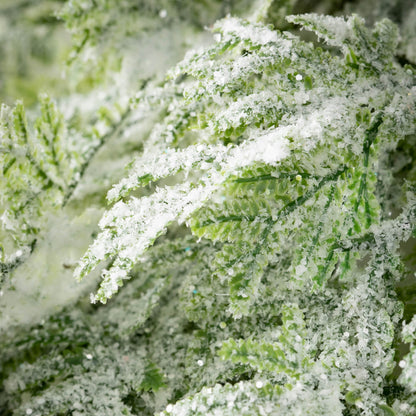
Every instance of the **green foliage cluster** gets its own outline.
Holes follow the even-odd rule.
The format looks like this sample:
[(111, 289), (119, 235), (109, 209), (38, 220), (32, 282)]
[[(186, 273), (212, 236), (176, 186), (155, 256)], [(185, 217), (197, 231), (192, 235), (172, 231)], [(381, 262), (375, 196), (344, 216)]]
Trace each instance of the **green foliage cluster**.
[[(2, 234), (2, 324), (0, 370), (0, 411), (6, 415), (352, 415), (416, 415), (416, 315), (408, 307), (413, 301), (411, 293), (398, 296), (400, 283), (414, 278), (412, 269), (415, 256), (416, 218), (416, 71), (400, 40), (398, 28), (390, 19), (379, 19), (371, 29), (358, 14), (346, 18), (307, 13), (283, 16), (303, 2), (265, 1), (250, 5), (243, 2), (186, 2), (185, 8), (170, 0), (157, 7), (152, 2), (68, 1), (59, 15), (73, 33), (73, 47), (69, 62), (84, 95), (72, 94), (56, 102), (42, 94), (39, 109), (31, 111), (28, 124), (21, 102), (11, 109), (3, 105), (0, 126), (0, 166), (5, 180), (0, 183)], [(122, 63), (120, 44), (130, 52), (143, 33), (159, 30), (167, 21), (173, 32), (183, 30), (183, 22), (195, 24), (195, 31), (230, 12), (211, 26), (213, 40), (191, 51), (163, 77), (134, 78), (131, 63)], [(43, 284), (55, 284), (60, 292), (64, 274), (39, 281), (23, 273), (26, 264), (56, 271), (56, 267), (42, 265), (42, 254), (60, 239), (77, 253), (91, 243), (77, 264), (61, 264), (78, 278), (97, 284), (89, 304), (83, 288), (75, 299), (60, 294), (59, 301), (51, 304)], [(98, 229), (83, 237), (56, 231), (63, 216), (70, 227), (95, 221), (96, 211), (102, 216)], [(30, 313), (36, 309), (27, 299), (36, 299), (41, 305), (32, 318), (15, 318), (8, 299)], [(115, 69), (126, 77), (122, 88), (103, 86)], [(318, 39), (309, 43), (294, 27), (313, 32)], [(98, 64), (98, 70), (82, 69), (91, 59)], [(106, 193), (108, 208), (104, 211), (102, 199), (91, 195)], [(110, 166), (129, 161), (127, 172)], [(102, 279), (86, 276), (98, 270)], [(293, 29), (282, 32), (270, 24)], [(28, 293), (18, 294), (24, 284)]]

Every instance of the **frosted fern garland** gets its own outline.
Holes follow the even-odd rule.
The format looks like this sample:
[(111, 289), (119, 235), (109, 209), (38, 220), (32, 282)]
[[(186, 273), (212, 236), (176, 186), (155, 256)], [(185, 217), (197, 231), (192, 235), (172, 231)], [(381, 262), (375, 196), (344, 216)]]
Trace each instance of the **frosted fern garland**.
[[(129, 176), (107, 194), (110, 202), (127, 197), (130, 191), (183, 170), (184, 182), (172, 186), (160, 187), (149, 197), (117, 202), (101, 221), (103, 231), (90, 249), (76, 273), (81, 278), (107, 256), (115, 259), (105, 276), (102, 287), (95, 299), (104, 301), (113, 294), (147, 247), (174, 221), (188, 221), (195, 235), (225, 242), (246, 239), (241, 262), (243, 270), (236, 272), (254, 290), (262, 270), (274, 256), (289, 230), (292, 213), (296, 212), (296, 219), (305, 232), (297, 237), (299, 264), (293, 264), (293, 274), (303, 281), (307, 270), (319, 285), (325, 278), (325, 271), (332, 270), (339, 259), (347, 270), (350, 252), (341, 248), (349, 245), (353, 233), (355, 238), (380, 221), (380, 212), (375, 192), (378, 155), (395, 147), (399, 139), (413, 132), (412, 111), (414, 96), (411, 91), (413, 74), (393, 66), (391, 60), (397, 36), (395, 27), (387, 21), (381, 22), (371, 35), (357, 16), (346, 21), (304, 15), (291, 20), (310, 26), (348, 54), (343, 60), (287, 34), (279, 34), (266, 27), (230, 18), (216, 24), (214, 31), (219, 32), (220, 39), (211, 49), (191, 54), (172, 73), (173, 78), (185, 73), (190, 79), (183, 83), (184, 100), (178, 99), (177, 87), (166, 84), (166, 92), (174, 87), (176, 94), (166, 94), (168, 114), (164, 124), (157, 126), (154, 144), (134, 165)], [(311, 211), (304, 208), (313, 202), (319, 216), (323, 210), (336, 220), (339, 230), (332, 236), (332, 224), (319, 224), (319, 231), (310, 243), (304, 236), (309, 232)], [(378, 50), (363, 51), (355, 45), (368, 44), (381, 34), (377, 47), (383, 52), (376, 55)], [(327, 253), (326, 258), (317, 258), (313, 249), (319, 238)], [(258, 181), (264, 192), (250, 205), (247, 194), (255, 195)], [(401, 93), (392, 87), (398, 75), (403, 86)], [(235, 296), (250, 298), (237, 284)], [(337, 39), (330, 31), (336, 27), (343, 37)], [(197, 145), (185, 146), (192, 139), (201, 142)], [(347, 237), (346, 241), (333, 245), (342, 235)], [(248, 278), (248, 267), (252, 268), (253, 278)], [(233, 264), (238, 264), (240, 254), (236, 254)], [(209, 198), (211, 206), (201, 209)], [(304, 262), (311, 261), (319, 271)], [(214, 203), (223, 197), (224, 203)], [(215, 144), (219, 137), (223, 144)]]
[[(414, 70), (393, 63), (398, 30), (387, 20), (378, 23), (371, 32), (357, 16), (346, 19), (306, 15), (288, 17), (293, 22), (313, 30), (332, 46), (341, 50), (342, 56), (319, 49), (290, 34), (235, 18), (227, 18), (214, 25), (215, 45), (190, 54), (170, 73), (168, 81), (157, 89), (151, 85), (132, 102), (132, 113), (150, 104), (160, 107), (160, 120), (151, 133), (143, 155), (134, 162), (127, 176), (108, 192), (108, 201), (115, 204), (102, 216), (100, 233), (75, 272), (80, 279), (101, 263), (106, 262), (102, 283), (92, 301), (107, 302), (127, 279), (134, 277), (105, 307), (96, 307), (85, 314), (71, 308), (60, 320), (52, 317), (34, 330), (33, 338), (11, 333), (12, 343), (3, 342), (6, 397), (14, 415), (77, 414), (239, 415), (244, 414), (412, 415), (416, 413), (414, 339), (414, 319), (403, 326), (402, 338), (412, 349), (398, 364), (403, 370), (397, 382), (390, 378), (395, 366), (394, 343), (404, 310), (393, 288), (404, 272), (399, 247), (415, 233), (416, 204), (413, 171), (404, 173), (406, 181), (389, 173), (389, 158), (400, 160), (400, 143), (413, 143), (416, 128)], [(183, 228), (164, 236), (177, 222), (186, 225), (192, 233), (180, 238)], [(150, 194), (140, 197), (141, 187), (146, 187)], [(57, 345), (48, 357), (48, 350), (52, 342)], [(389, 197), (392, 187), (397, 195)]]
[[(395, 326), (400, 318), (400, 308), (388, 284), (383, 290), (382, 280), (398, 278), (398, 243), (408, 239), (413, 229), (414, 209), (412, 193), (408, 193), (408, 206), (394, 222), (388, 220), (379, 203), (383, 196), (376, 187), (390, 179), (388, 173), (379, 163), (381, 154), (393, 151), (401, 139), (414, 133), (414, 76), (411, 69), (403, 70), (392, 63), (397, 36), (396, 28), (388, 20), (378, 23), (371, 34), (357, 16), (346, 20), (307, 15), (289, 17), (290, 21), (312, 29), (332, 46), (340, 47), (345, 57), (339, 58), (303, 42), (294, 36), (234, 18), (225, 19), (214, 26), (217, 43), (208, 50), (190, 53), (170, 75), (173, 80), (183, 76), (182, 99), (178, 98), (178, 85), (165, 84), (167, 117), (150, 137), (156, 152), (151, 147), (133, 166), (128, 177), (109, 191), (110, 202), (122, 198), (104, 217), (100, 225), (104, 229), (82, 261), (77, 273), (81, 277), (105, 258), (115, 258), (103, 275), (104, 280), (94, 300), (105, 301), (116, 291), (145, 250), (174, 221), (187, 222), (195, 236), (222, 243), (214, 258), (212, 271), (219, 284), (226, 287), (225, 309), (237, 318), (277, 306), (272, 289), (279, 272), (288, 278), (288, 286), (297, 294), (296, 305), (302, 302), (298, 290), (320, 294), (321, 302), (333, 302), (336, 295), (326, 288), (331, 280), (354, 285), (345, 296), (344, 313), (355, 315), (352, 302), (358, 302), (369, 319), (355, 328), (358, 348), (352, 346), (344, 365), (335, 359), (339, 347), (329, 353), (322, 351), (314, 361), (318, 348), (311, 343), (305, 357), (315, 370), (304, 368), (302, 376), (287, 370), (289, 376), (310, 385), (338, 379), (338, 393), (334, 393), (334, 404), (346, 390), (345, 400), (361, 414), (392, 411), (379, 395), (377, 383), (360, 398), (361, 384), (371, 374), (379, 382), (391, 372), (393, 363), (391, 348)], [(282, 364), (264, 368), (263, 362), (277, 350), (282, 358), (286, 356), (285, 347), (264, 342), (256, 344), (246, 340), (230, 345), (230, 352), (246, 351), (233, 361), (281, 375), (289, 362), (284, 358)], [(183, 182), (173, 186), (158, 187), (150, 197), (125, 199), (132, 190), (182, 171)], [(193, 415), (201, 405), (205, 410), (208, 404), (197, 395), (187, 408)], [(376, 346), (382, 353), (362, 368), (366, 347), (372, 352)], [(377, 292), (392, 298), (390, 305), (370, 313), (379, 301)], [(360, 301), (358, 286), (368, 291), (372, 285), (374, 298)], [(337, 377), (322, 370), (334, 365), (340, 369)], [(355, 260), (371, 255), (364, 270)], [(338, 342), (346, 348), (349, 332), (345, 331)], [(309, 342), (317, 330), (311, 320), (309, 326)], [(287, 270), (281, 268), (289, 252), (292, 256)], [(355, 356), (355, 368), (343, 368)], [(171, 411), (185, 412), (179, 404)], [(334, 306), (334, 318), (342, 313)], [(286, 401), (278, 393), (274, 400)], [(300, 348), (288, 342), (295, 352)], [(342, 405), (334, 407), (340, 415)], [(324, 319), (321, 311), (317, 323)], [(386, 316), (381, 324), (379, 314)], [(252, 362), (243, 357), (253, 356)]]

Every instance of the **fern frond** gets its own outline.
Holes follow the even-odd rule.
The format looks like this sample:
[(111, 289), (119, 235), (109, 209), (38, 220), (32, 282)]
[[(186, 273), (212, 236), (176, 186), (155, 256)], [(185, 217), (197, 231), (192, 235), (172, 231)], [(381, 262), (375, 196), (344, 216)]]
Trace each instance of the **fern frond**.
[(235, 341), (231, 339), (224, 342), (219, 353), (224, 360), (230, 360), (234, 363), (248, 364), (261, 372), (265, 371), (276, 374), (284, 373), (298, 381), (303, 372), (307, 372), (309, 367), (313, 364), (311, 358), (305, 349), (303, 338), (306, 336), (305, 327), (305, 323), (301, 312), (296, 305), (292, 306), (286, 305), (282, 309), (282, 323), (281, 332), (273, 335), (278, 341), (270, 343), (249, 339)]
[(13, 253), (21, 253), (16, 257), (21, 257), (24, 251), (28, 255), (28, 249), (34, 242), (41, 226), (40, 219), (47, 207), (51, 208), (60, 206), (71, 182), (73, 181), (79, 167), (76, 155), (72, 150), (67, 147), (64, 138), (66, 133), (61, 114), (48, 96), (41, 96), (41, 113), (35, 122), (35, 132), (29, 129), (24, 108), (22, 103), (17, 103), (13, 109), (3, 106), (1, 111), (0, 140), (1, 151), (0, 158), (0, 165), (4, 179), (0, 185), (1, 195), (1, 208), (4, 248), (6, 252), (5, 257), (2, 261), (6, 268), (11, 268)]
[[(120, 201), (116, 203), (112, 209), (105, 214), (100, 223), (100, 227), (104, 229), (82, 260), (75, 273), (81, 279), (103, 260), (109, 257), (117, 257), (110, 270), (105, 272), (104, 280), (100, 292), (94, 299), (104, 301), (117, 291), (123, 280), (127, 278), (127, 274), (143, 253), (154, 241), (158, 237), (166, 231), (166, 227), (174, 221), (183, 222), (207, 200), (232, 173), (253, 161), (265, 159), (271, 163), (276, 163), (282, 158), (286, 156), (286, 149), (287, 141), (280, 131), (248, 142), (242, 147), (220, 147), (224, 151), (224, 156), (218, 151), (216, 159), (197, 183), (188, 182), (170, 187), (160, 188), (151, 196), (138, 199), (132, 197), (128, 203)], [(131, 234), (131, 240), (128, 245), (124, 244), (126, 231)], [(251, 155), (248, 160), (242, 160), (241, 151)], [(265, 149), (259, 149), (257, 144), (259, 140), (266, 144)], [(179, 168), (183, 157), (180, 153)], [(154, 223), (152, 227), (147, 227), (150, 223)], [(222, 171), (229, 172), (224, 175)]]

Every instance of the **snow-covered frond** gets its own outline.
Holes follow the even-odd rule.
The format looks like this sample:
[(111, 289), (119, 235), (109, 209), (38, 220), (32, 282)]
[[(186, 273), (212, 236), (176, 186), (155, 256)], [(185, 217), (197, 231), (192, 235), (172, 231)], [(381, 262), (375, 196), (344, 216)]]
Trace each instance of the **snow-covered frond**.
[[(380, 209), (375, 195), (377, 175), (369, 169), (380, 153), (398, 144), (391, 125), (412, 116), (409, 105), (403, 106), (401, 114), (389, 110), (393, 99), (388, 89), (394, 84), (395, 71), (381, 79), (365, 67), (353, 68), (342, 59), (330, 56), (291, 35), (275, 31), (266, 26), (231, 17), (217, 23), (213, 30), (221, 34), (215, 45), (201, 52), (192, 52), (174, 70), (164, 89), (177, 91), (160, 101), (168, 113), (151, 133), (147, 149), (133, 164), (128, 175), (108, 193), (108, 200), (126, 199), (132, 190), (182, 172), (178, 185), (157, 187), (151, 195), (117, 202), (104, 216), (100, 224), (103, 230), (81, 261), (75, 273), (81, 279), (104, 260), (111, 260), (110, 267), (103, 272), (103, 283), (94, 300), (106, 301), (118, 288), (147, 248), (174, 222), (189, 222), (192, 232), (197, 236), (234, 244), (235, 254), (228, 252), (226, 261), (219, 254), (217, 277), (230, 281), (230, 310), (237, 316), (247, 314), (256, 297), (264, 269), (273, 262), (274, 253), (284, 247), (296, 247), (294, 261), (290, 268), (295, 280), (311, 279), (321, 286), (339, 262), (346, 271), (350, 266), (350, 253), (340, 248), (339, 238), (363, 233), (372, 225), (380, 222)], [(243, 173), (265, 166), (265, 185), (262, 190), (257, 187), (259, 180)], [(332, 222), (317, 220), (322, 212), (337, 220), (337, 234)], [(322, 25), (330, 28), (338, 25), (338, 19), (325, 18)], [(412, 99), (402, 83), (401, 96)], [(316, 15), (298, 17), (314, 22)], [(235, 181), (241, 184), (239, 194), (235, 194)], [(276, 196), (271, 187), (280, 186), (280, 194)], [(310, 240), (310, 227), (316, 227), (316, 232)], [(376, 55), (375, 63), (385, 59)], [(245, 245), (243, 255), (238, 243)]]
[[(104, 230), (97, 238), (81, 261), (75, 273), (81, 279), (102, 261), (109, 257), (115, 259), (110, 269), (103, 272), (103, 281), (101, 289), (95, 298), (105, 302), (118, 288), (124, 279), (128, 278), (128, 273), (144, 252), (159, 236), (165, 232), (168, 225), (175, 221), (181, 223), (185, 221), (212, 196), (229, 176), (245, 166), (255, 162), (262, 162), (266, 161), (271, 164), (275, 164), (288, 155), (288, 145), (286, 128), (281, 133), (277, 128), (273, 135), (266, 135), (247, 142), (240, 146), (231, 147), (219, 146), (215, 154), (215, 159), (210, 155), (210, 163), (206, 165), (202, 177), (193, 182), (188, 180), (181, 184), (159, 188), (149, 196), (138, 199), (132, 196), (128, 202), (119, 201), (105, 214), (100, 222), (100, 227)], [(188, 148), (183, 152), (173, 152), (173, 160), (177, 165), (175, 170), (180, 169), (185, 160), (182, 153), (198, 156), (199, 165), (201, 154), (195, 154), (195, 148)], [(137, 186), (137, 177), (133, 175), (130, 179), (134, 186), (126, 186), (130, 189)], [(166, 173), (172, 173), (172, 169), (167, 168)], [(192, 164), (192, 159), (186, 163)]]

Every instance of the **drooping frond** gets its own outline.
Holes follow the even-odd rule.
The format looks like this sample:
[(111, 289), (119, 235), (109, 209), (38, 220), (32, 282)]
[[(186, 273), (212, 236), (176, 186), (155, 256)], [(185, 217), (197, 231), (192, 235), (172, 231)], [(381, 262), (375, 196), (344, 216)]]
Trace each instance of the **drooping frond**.
[[(149, 150), (133, 164), (129, 175), (109, 192), (109, 201), (124, 200), (116, 203), (104, 216), (100, 224), (103, 230), (82, 261), (76, 273), (81, 278), (104, 259), (113, 259), (110, 269), (105, 271), (103, 285), (95, 299), (104, 301), (114, 293), (145, 250), (175, 221), (187, 221), (195, 235), (224, 243), (228, 248), (218, 254), (217, 278), (230, 281), (230, 309), (236, 317), (247, 314), (257, 295), (264, 269), (273, 263), (274, 254), (284, 247), (292, 247), (296, 254), (290, 270), (296, 280), (312, 279), (319, 287), (339, 266), (341, 275), (350, 267), (349, 239), (364, 234), (372, 224), (379, 224), (382, 216), (377, 198), (377, 171), (370, 169), (382, 153), (395, 147), (400, 139), (414, 130), (410, 73), (400, 72), (400, 77), (408, 80), (400, 92), (391, 93), (399, 69), (392, 64), (393, 46), (363, 51), (360, 55), (365, 62), (383, 66), (387, 74), (382, 78), (368, 66), (351, 65), (349, 56), (333, 56), (286, 33), (280, 33), (265, 26), (234, 18), (227, 18), (217, 23), (213, 30), (218, 33), (217, 43), (203, 51), (190, 53), (171, 73), (164, 90), (177, 93), (165, 95), (166, 118), (150, 135)], [(331, 45), (343, 48), (347, 38), (350, 44), (371, 44), (375, 36), (388, 45), (395, 45), (396, 30), (387, 22), (380, 23), (373, 31), (359, 29), (363, 23), (355, 16), (346, 21), (312, 15), (289, 18), (331, 39)], [(150, 196), (126, 199), (133, 189), (178, 173), (182, 174), (181, 182), (173, 186), (158, 186)], [(336, 222), (317, 220), (321, 216), (336, 218)], [(400, 134), (392, 125), (404, 126)], [(312, 237), (309, 229), (317, 224)]]

